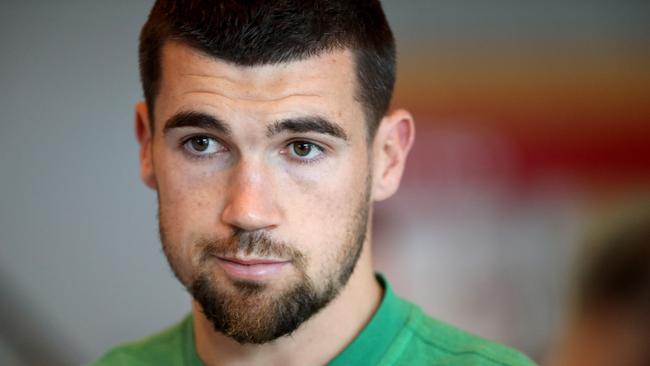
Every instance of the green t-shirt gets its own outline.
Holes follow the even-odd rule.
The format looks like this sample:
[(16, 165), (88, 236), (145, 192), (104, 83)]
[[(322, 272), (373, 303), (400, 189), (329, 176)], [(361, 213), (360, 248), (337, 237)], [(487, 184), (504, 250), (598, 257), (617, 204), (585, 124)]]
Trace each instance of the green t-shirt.
[[(370, 365), (439, 365), (524, 366), (535, 365), (527, 357), (513, 350), (469, 334), (427, 316), (416, 306), (396, 296), (383, 277), (377, 276), (385, 290), (383, 299), (377, 311), (358, 337), (342, 352), (329, 362), (329, 366)], [(201, 366), (202, 364), (195, 350), (192, 318), (189, 314), (184, 320), (166, 330), (138, 341), (120, 346), (110, 351), (92, 365), (97, 366), (183, 365), (188, 366)]]

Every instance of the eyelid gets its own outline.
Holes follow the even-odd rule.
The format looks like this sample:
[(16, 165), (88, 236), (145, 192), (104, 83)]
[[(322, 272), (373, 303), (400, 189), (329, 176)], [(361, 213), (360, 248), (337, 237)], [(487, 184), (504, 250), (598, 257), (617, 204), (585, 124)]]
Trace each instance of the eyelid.
[(179, 145), (182, 147), (184, 146), (193, 139), (201, 137), (203, 138), (207, 138), (215, 141), (220, 144), (221, 144), (219, 140), (213, 136), (212, 136), (208, 134), (200, 133), (195, 133), (197, 134), (192, 134), (184, 137), (180, 139)]
[(293, 143), (299, 142), (308, 143), (313, 145), (319, 148), (323, 152), (327, 151), (332, 150), (332, 149), (329, 144), (326, 143), (319, 140), (318, 141), (314, 139), (307, 137), (295, 137), (290, 139), (285, 143), (286, 147)]

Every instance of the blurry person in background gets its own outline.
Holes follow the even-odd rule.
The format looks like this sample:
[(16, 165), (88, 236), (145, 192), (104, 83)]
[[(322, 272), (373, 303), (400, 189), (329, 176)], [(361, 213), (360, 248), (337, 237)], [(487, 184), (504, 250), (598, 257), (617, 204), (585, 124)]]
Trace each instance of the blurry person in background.
[(627, 215), (622, 224), (617, 224), (615, 228), (596, 238), (595, 242), (587, 247), (590, 251), (584, 257), (577, 278), (572, 313), (564, 334), (560, 339), (559, 346), (551, 356), (550, 366), (650, 366), (650, 203), (639, 210)]
[(196, 1), (157, 1), (141, 33), (139, 57), (145, 101), (137, 104), (135, 128), (140, 147), (141, 176), (146, 184), (158, 193), (160, 238), (171, 269), (192, 297), (192, 313), (169, 329), (139, 341), (117, 347), (102, 357), (95, 365), (396, 365), (528, 365), (532, 362), (517, 352), (471, 335), (429, 318), (416, 306), (394, 295), (386, 278), (374, 273), (371, 252), (372, 203), (388, 198), (397, 190), (415, 133), (412, 116), (402, 109), (388, 111), (395, 78), (395, 44), (379, 1), (366, 0)]

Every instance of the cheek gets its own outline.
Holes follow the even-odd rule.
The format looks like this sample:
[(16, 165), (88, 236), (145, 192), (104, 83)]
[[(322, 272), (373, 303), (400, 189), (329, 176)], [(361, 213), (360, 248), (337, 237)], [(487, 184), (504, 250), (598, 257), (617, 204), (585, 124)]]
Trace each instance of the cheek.
[(360, 159), (355, 163), (348, 161), (337, 169), (325, 170), (320, 174), (312, 174), (318, 179), (309, 179), (302, 177), (298, 179), (290, 179), (288, 184), (283, 185), (284, 189), (280, 196), (285, 197), (286, 229), (294, 235), (290, 237), (296, 245), (300, 245), (300, 250), (308, 254), (312, 267), (322, 268), (335, 259), (337, 254), (343, 246), (349, 243), (357, 211), (366, 189), (367, 164), (365, 160)]
[(158, 169), (158, 189), (161, 225), (164, 225), (169, 241), (177, 246), (188, 246), (195, 241), (199, 236), (214, 233), (214, 229), (219, 217), (218, 213), (221, 203), (218, 197), (223, 197), (222, 184), (223, 177), (209, 171), (188, 168), (186, 164), (176, 163), (170, 161)]

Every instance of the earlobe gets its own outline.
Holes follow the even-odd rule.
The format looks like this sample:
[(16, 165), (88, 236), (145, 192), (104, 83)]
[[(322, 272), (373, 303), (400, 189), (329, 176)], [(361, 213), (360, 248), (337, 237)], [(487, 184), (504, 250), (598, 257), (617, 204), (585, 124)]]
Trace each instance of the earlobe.
[(415, 133), (415, 128), (413, 118), (409, 112), (401, 109), (394, 111), (383, 118), (377, 132), (373, 146), (373, 152), (374, 156), (373, 163), (374, 173), (373, 186), (373, 200), (380, 201), (388, 198), (396, 192), (400, 184), (408, 154), (414, 141)]
[(140, 170), (141, 178), (147, 186), (155, 190), (157, 189), (157, 187), (153, 165), (153, 154), (152, 150), (153, 134), (151, 127), (148, 110), (146, 104), (141, 101), (135, 105), (135, 131), (136, 137), (140, 146)]

